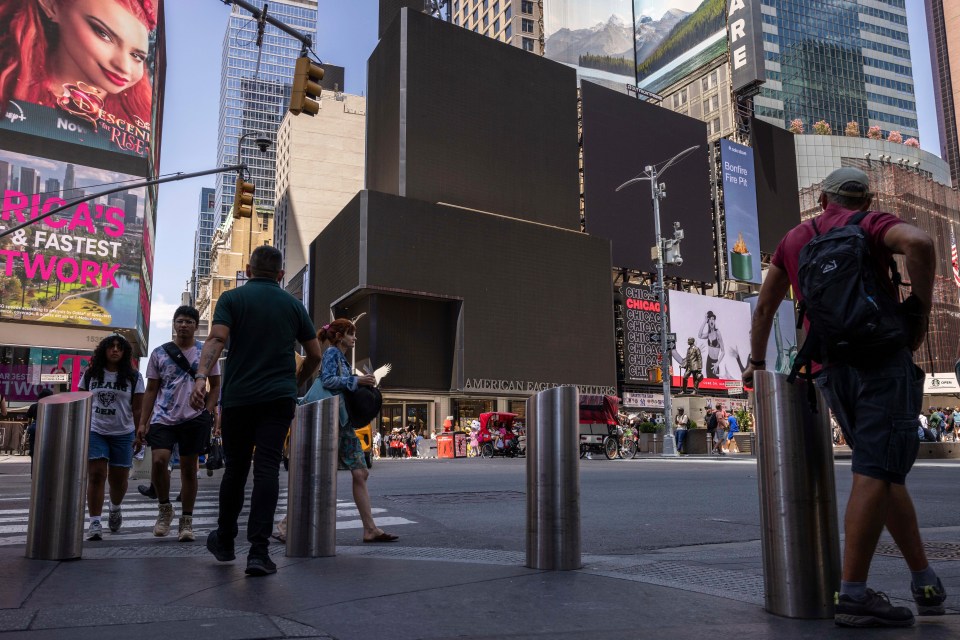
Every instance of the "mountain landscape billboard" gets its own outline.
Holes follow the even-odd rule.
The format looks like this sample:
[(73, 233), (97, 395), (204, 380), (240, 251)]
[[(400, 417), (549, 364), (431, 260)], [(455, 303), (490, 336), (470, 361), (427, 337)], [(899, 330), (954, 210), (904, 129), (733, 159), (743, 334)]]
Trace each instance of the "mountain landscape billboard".
[(626, 85), (635, 83), (634, 36), (632, 0), (552, 0), (544, 5), (545, 54), (547, 58), (575, 67), (579, 76), (625, 93)]
[(662, 90), (693, 69), (725, 52), (727, 48), (726, 23), (726, 0), (633, 0), (633, 7), (635, 34), (636, 84), (642, 88), (655, 92)]

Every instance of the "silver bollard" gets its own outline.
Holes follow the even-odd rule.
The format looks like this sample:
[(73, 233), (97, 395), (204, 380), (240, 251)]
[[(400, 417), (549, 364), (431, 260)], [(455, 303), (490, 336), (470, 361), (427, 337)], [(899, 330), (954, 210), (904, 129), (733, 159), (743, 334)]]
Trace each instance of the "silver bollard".
[(288, 484), (286, 557), (331, 557), (336, 555), (336, 476), (338, 464), (339, 397), (335, 396), (298, 407), (291, 434)]
[(818, 392), (819, 412), (814, 415), (809, 406), (806, 383), (788, 384), (786, 375), (758, 370), (754, 375), (761, 517), (761, 530), (765, 591), (765, 609), (774, 614), (791, 618), (826, 619), (833, 617), (833, 595), (840, 583), (840, 554), (832, 442), (827, 408)]
[(39, 401), (34, 450), (33, 472), (25, 555), (28, 559), (49, 560), (64, 560), (81, 558), (85, 520), (84, 516), (88, 469), (88, 453), (92, 396), (89, 391), (55, 394)]
[(564, 386), (543, 391), (528, 399), (526, 404), (527, 426), (527, 521), (526, 566), (536, 569), (555, 570), (576, 570), (582, 566), (581, 544), (579, 480), (579, 418), (578, 389), (573, 386)]

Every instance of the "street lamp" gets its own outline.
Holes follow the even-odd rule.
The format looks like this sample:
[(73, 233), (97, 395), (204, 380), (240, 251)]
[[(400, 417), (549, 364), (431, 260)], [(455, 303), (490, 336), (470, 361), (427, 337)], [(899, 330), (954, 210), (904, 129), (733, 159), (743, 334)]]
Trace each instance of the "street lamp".
[[(255, 142), (261, 153), (266, 153), (271, 144), (271, 140), (267, 138), (260, 132), (255, 131), (248, 132), (240, 136), (238, 140), (237, 153), (238, 164), (240, 163), (242, 143), (246, 139), (253, 136), (257, 136)], [(256, 206), (253, 205), (249, 223), (248, 244), (248, 261), (252, 251), (252, 232), (254, 220), (256, 216)], [(237, 173), (242, 180), (242, 170)]]
[(657, 270), (657, 282), (655, 286), (660, 309), (660, 332), (661, 374), (663, 386), (665, 434), (662, 455), (667, 456), (677, 456), (671, 401), (671, 380), (669, 374), (670, 362), (666, 308), (666, 293), (664, 277), (664, 264), (677, 265), (683, 264), (678, 245), (683, 238), (683, 232), (678, 222), (674, 222), (674, 236), (671, 240), (662, 238), (661, 233), (659, 200), (666, 197), (666, 185), (658, 181), (673, 164), (677, 163), (699, 148), (699, 144), (686, 149), (668, 160), (659, 168), (655, 165), (649, 165), (644, 168), (644, 174), (635, 177), (616, 188), (617, 192), (634, 183), (650, 180), (654, 216), (656, 245), (652, 250)]

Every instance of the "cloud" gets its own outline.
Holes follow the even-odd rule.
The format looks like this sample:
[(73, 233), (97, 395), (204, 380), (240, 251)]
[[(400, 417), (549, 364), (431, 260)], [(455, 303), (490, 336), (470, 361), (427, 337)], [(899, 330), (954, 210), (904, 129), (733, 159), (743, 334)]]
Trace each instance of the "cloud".
[(179, 305), (167, 302), (163, 294), (155, 292), (152, 300), (150, 316), (151, 317), (150, 330), (150, 350), (171, 340), (171, 335), (173, 314)]

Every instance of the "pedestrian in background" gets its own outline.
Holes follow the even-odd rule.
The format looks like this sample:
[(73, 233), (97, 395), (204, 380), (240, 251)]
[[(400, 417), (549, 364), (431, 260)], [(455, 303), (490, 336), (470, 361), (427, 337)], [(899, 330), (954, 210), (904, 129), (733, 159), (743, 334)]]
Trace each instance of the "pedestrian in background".
[(128, 488), (128, 477), (134, 452), (135, 426), (139, 423), (144, 391), (143, 377), (132, 365), (132, 349), (128, 341), (116, 333), (100, 341), (77, 388), (92, 391), (92, 411), (90, 429), (87, 498), (89, 515), (88, 540), (99, 541), (103, 535), (101, 520), (106, 485), (109, 481), (109, 512), (108, 525), (111, 532), (117, 532), (122, 524), (121, 504)]
[(158, 501), (158, 514), (153, 533), (159, 537), (168, 535), (174, 512), (170, 499), (170, 475), (168, 468), (173, 448), (179, 447), (182, 509), (178, 527), (178, 541), (191, 542), (195, 540), (193, 528), (193, 510), (198, 489), (197, 472), (199, 455), (208, 447), (220, 390), (220, 367), (215, 363), (207, 379), (209, 388), (203, 409), (194, 409), (190, 402), (203, 344), (194, 337), (199, 325), (199, 312), (191, 306), (181, 306), (175, 310), (173, 319), (175, 339), (153, 350), (149, 358), (146, 372), (147, 382), (142, 419), (137, 431), (136, 442), (139, 448), (145, 441), (150, 445), (152, 458), (151, 484)]
[[(886, 347), (855, 352), (849, 360), (813, 357), (825, 366), (813, 370), (827, 405), (834, 414), (852, 451), (853, 480), (844, 520), (844, 553), (841, 585), (835, 596), (835, 623), (844, 626), (912, 626), (915, 620), (910, 608), (893, 605), (886, 595), (866, 587), (871, 562), (884, 526), (891, 533), (911, 572), (910, 587), (919, 615), (945, 614), (946, 591), (926, 556), (914, 506), (904, 482), (920, 450), (917, 434), (925, 374), (914, 364), (912, 352), (921, 346), (928, 328), (936, 266), (935, 246), (929, 234), (889, 213), (871, 211), (872, 195), (866, 173), (846, 166), (827, 175), (820, 198), (822, 214), (793, 228), (780, 242), (764, 280), (752, 320), (751, 354), (764, 354), (776, 312), (791, 286), (800, 301), (804, 299), (799, 276), (800, 252), (814, 238), (842, 226), (857, 224), (869, 250), (864, 253), (866, 262), (853, 274), (848, 264), (842, 272), (862, 286), (864, 270), (873, 275), (878, 286), (869, 302), (878, 309), (878, 301), (893, 307), (891, 317), (901, 321), (901, 337)], [(912, 292), (903, 303), (897, 303), (899, 289), (889, 274), (894, 255), (903, 255)], [(752, 383), (755, 369), (765, 369), (765, 362), (751, 359), (742, 377), (745, 383)]]
[[(295, 412), (297, 390), (316, 370), (322, 355), (314, 327), (302, 303), (280, 287), (279, 282), (283, 278), (282, 255), (276, 248), (265, 245), (255, 249), (245, 270), (249, 279), (244, 286), (225, 292), (218, 300), (209, 336), (203, 347), (190, 401), (194, 410), (204, 409), (207, 401), (207, 381), (228, 341), (230, 346), (223, 373), (221, 428), (226, 464), (220, 488), (218, 526), (207, 537), (207, 549), (221, 562), (234, 560), (239, 516), (243, 508), (246, 483), (252, 461), (254, 477), (246, 539), (251, 543), (245, 572), (253, 577), (276, 573), (276, 566), (267, 554), (279, 492), (279, 471), (284, 441)], [(297, 341), (304, 347), (306, 357), (298, 380), (294, 352)]]
[(676, 445), (678, 453), (684, 453), (683, 448), (689, 425), (689, 418), (685, 413), (684, 407), (680, 407), (675, 418), (676, 432)]
[(318, 334), (332, 345), (324, 351), (319, 378), (304, 399), (305, 403), (336, 395), (340, 396), (338, 453), (341, 465), (350, 470), (352, 481), (352, 492), (363, 526), (362, 542), (368, 543), (394, 542), (399, 536), (386, 533), (376, 525), (372, 513), (367, 485), (369, 473), (361, 444), (346, 408), (343, 396), (344, 390), (355, 391), (359, 385), (376, 387), (376, 377), (371, 374), (359, 376), (353, 374), (345, 356), (356, 345), (356, 326), (349, 320), (341, 318), (323, 326)]

